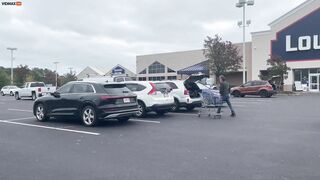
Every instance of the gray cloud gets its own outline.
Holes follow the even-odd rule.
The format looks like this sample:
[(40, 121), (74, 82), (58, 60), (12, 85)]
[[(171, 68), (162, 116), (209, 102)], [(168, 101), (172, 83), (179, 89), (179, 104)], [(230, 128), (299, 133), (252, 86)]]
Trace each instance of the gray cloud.
[[(0, 6), (0, 66), (10, 66), (9, 53), (5, 47), (12, 46), (17, 47), (15, 65), (26, 64), (32, 67), (38, 66), (54, 69), (52, 62), (56, 60), (60, 61), (59, 72), (64, 74), (69, 66), (79, 71), (89, 65), (108, 69), (119, 63), (135, 71), (135, 55), (202, 48), (203, 39), (208, 35), (221, 34), (226, 41), (241, 42), (241, 31), (236, 25), (241, 18), (241, 10), (234, 7), (237, 0), (220, 1), (216, 0), (202, 0), (198, 1), (184, 0), (164, 0), (160, 1), (150, 0), (138, 0), (134, 1), (124, 0), (112, 0), (78, 1), (74, 0), (62, 1), (25, 0), (22, 7)], [(249, 32), (268, 29), (267, 24), (304, 1), (305, 0), (256, 0), (255, 6), (248, 8), (247, 17), (252, 20), (252, 24), (248, 29), (247, 38), (251, 38)]]

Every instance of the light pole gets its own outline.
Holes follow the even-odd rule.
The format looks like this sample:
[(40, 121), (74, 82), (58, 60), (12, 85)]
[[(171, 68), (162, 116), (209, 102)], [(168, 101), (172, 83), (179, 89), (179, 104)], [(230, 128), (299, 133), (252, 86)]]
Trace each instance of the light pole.
[[(251, 6), (255, 5), (254, 4), (254, 0), (240, 0), (238, 1), (240, 2), (236, 3), (236, 7), (241, 8), (243, 8), (243, 18), (242, 23), (238, 22), (238, 25), (243, 28), (243, 83), (247, 82), (246, 81), (246, 57), (245, 38), (245, 28), (252, 22), (248, 21), (246, 22), (245, 12), (245, 7), (246, 5)], [(246, 26), (245, 23), (247, 24)]]
[(58, 75), (57, 70), (57, 66), (59, 62), (55, 61), (57, 62), (53, 62), (55, 65), (56, 79), (55, 77), (56, 85), (55, 85), (57, 88), (58, 80)]
[(14, 58), (13, 55), (13, 51), (17, 50), (17, 48), (12, 48), (8, 47), (7, 50), (11, 51), (11, 85), (13, 85), (13, 62)]

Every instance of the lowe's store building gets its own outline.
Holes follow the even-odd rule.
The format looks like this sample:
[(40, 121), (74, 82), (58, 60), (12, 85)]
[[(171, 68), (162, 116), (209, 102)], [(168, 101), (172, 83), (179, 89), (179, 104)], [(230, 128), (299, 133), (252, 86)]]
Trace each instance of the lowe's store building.
[[(319, 92), (320, 80), (320, 0), (307, 0), (302, 4), (270, 23), (270, 30), (252, 33), (252, 42), (247, 42), (246, 45), (247, 80), (254, 80), (259, 79), (259, 75), (265, 73), (268, 67), (266, 60), (273, 56), (279, 56), (284, 60), (291, 69), (285, 82), (284, 86), (284, 90), (288, 91), (299, 90), (303, 90)], [(201, 50), (193, 50), (189, 51), (157, 54), (137, 56), (137, 78), (140, 80), (152, 80), (175, 79), (183, 78), (183, 76), (198, 71), (208, 73), (208, 64)], [(229, 80), (231, 80), (233, 85), (238, 85), (242, 83), (242, 71), (237, 72), (231, 72)], [(239, 55), (241, 55), (241, 44), (235, 44), (239, 49)]]
[(319, 92), (320, 70), (320, 0), (308, 0), (294, 9), (275, 20), (269, 24), (271, 30), (260, 32), (256, 32), (252, 33), (252, 79), (258, 79), (259, 74), (264, 71), (267, 67), (265, 60), (272, 56), (278, 56), (283, 58), (291, 69), (289, 73), (284, 86), (285, 90), (292, 91), (294, 87), (300, 89), (297, 85), (303, 84), (310, 91), (315, 91)]

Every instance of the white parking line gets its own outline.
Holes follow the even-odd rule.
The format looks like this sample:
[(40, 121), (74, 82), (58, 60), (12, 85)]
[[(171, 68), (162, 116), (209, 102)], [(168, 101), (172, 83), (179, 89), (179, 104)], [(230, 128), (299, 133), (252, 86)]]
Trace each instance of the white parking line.
[(9, 122), (14, 121), (25, 120), (29, 119), (33, 119), (36, 117), (27, 117), (23, 118), (18, 118), (6, 120), (0, 120), (1, 121), (8, 121)]
[(4, 123), (18, 125), (32, 127), (47, 129), (61, 131), (76, 133), (91, 135), (95, 135), (96, 136), (100, 135), (100, 133), (97, 133), (85, 131), (74, 130), (70, 129), (60, 128), (45, 126), (39, 125), (31, 124), (16, 122), (12, 121), (15, 119), (11, 119), (9, 120), (0, 120), (1, 123)]
[(14, 111), (27, 112), (34, 112), (32, 110), (28, 110), (18, 109), (7, 109), (10, 111)]
[(141, 122), (151, 123), (155, 123), (159, 124), (161, 122), (159, 121), (147, 120), (135, 119), (131, 119), (128, 121)]

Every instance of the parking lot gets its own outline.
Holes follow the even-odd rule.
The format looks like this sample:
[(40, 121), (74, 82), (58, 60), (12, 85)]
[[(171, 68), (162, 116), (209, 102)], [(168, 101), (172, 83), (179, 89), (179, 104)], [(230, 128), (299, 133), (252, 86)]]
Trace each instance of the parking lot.
[(115, 121), (106, 121), (95, 127), (85, 127), (77, 120), (56, 119), (45, 122), (37, 122), (32, 113), (32, 100), (15, 101), (13, 97), (0, 97), (0, 179), (42, 180), (47, 179), (122, 179), (137, 179), (141, 180), (160, 179), (171, 179), (198, 180), (203, 179), (254, 180), (288, 180), (293, 179), (316, 180), (320, 178), (320, 145), (319, 141), (320, 131), (320, 94), (305, 94), (296, 96), (278, 96), (270, 98), (263, 98), (251, 97), (231, 99), (237, 114), (235, 118), (230, 117), (228, 108), (223, 108), (222, 119), (213, 119), (206, 116), (197, 117), (197, 109), (191, 112), (182, 111), (177, 113), (170, 113), (162, 117), (152, 114), (145, 118), (139, 119), (134, 118), (127, 123), (122, 124)]

